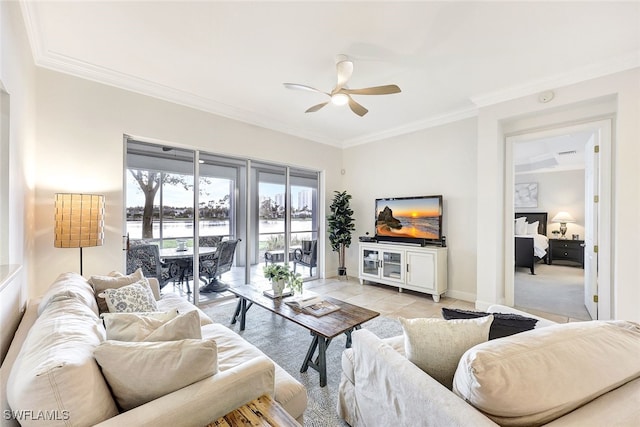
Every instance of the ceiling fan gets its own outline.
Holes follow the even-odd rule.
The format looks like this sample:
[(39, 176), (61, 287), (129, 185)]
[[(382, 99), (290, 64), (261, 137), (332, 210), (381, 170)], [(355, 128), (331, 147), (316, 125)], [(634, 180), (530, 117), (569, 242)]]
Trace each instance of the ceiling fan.
[(304, 112), (309, 113), (318, 111), (330, 102), (336, 105), (343, 105), (348, 104), (352, 111), (361, 117), (367, 114), (368, 110), (353, 99), (351, 95), (381, 95), (392, 94), (401, 92), (401, 90), (396, 84), (356, 89), (351, 89), (346, 86), (353, 72), (353, 62), (348, 59), (346, 55), (337, 55), (336, 59), (337, 77), (337, 83), (334, 89), (330, 92), (325, 92), (312, 87), (300, 84), (290, 83), (282, 83), (285, 87), (290, 89), (310, 91), (324, 94), (330, 97), (330, 100), (310, 107)]

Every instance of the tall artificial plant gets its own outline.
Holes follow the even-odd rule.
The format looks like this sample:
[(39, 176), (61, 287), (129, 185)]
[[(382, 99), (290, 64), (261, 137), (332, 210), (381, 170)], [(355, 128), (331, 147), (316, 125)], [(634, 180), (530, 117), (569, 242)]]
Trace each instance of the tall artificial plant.
[(351, 233), (355, 230), (354, 219), (352, 216), (354, 212), (350, 209), (349, 202), (352, 196), (344, 192), (334, 191), (335, 194), (330, 209), (330, 213), (327, 218), (328, 222), (328, 235), (331, 245), (333, 251), (338, 252), (339, 260), (339, 264), (338, 275), (342, 276), (346, 275), (345, 258), (345, 249), (349, 247), (351, 243)]

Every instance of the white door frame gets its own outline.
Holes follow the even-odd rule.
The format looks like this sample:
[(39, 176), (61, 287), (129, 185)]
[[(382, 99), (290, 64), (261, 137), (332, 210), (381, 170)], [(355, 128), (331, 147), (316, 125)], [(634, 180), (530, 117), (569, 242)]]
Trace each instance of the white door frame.
[(613, 260), (612, 223), (612, 208), (613, 204), (612, 191), (612, 119), (601, 119), (572, 125), (561, 126), (546, 130), (521, 133), (505, 137), (505, 183), (504, 208), (505, 216), (504, 227), (505, 269), (504, 273), (505, 283), (505, 303), (509, 306), (514, 306), (514, 232), (513, 224), (514, 212), (514, 194), (515, 166), (513, 158), (513, 143), (550, 137), (575, 132), (580, 132), (592, 130), (600, 134), (600, 178), (598, 232), (598, 319), (603, 320), (613, 319), (614, 314), (612, 309), (613, 293), (612, 264)]

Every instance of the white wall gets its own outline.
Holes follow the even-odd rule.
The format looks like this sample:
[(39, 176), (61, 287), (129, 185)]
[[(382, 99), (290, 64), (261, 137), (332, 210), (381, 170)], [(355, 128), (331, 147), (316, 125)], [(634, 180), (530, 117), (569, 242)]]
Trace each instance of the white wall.
[(324, 171), (327, 194), (341, 188), (340, 165), (341, 149), (316, 143), (104, 85), (39, 68), (37, 75), (38, 91), (37, 95), (38, 115), (37, 133), (35, 247), (36, 279), (29, 294), (37, 295), (43, 292), (60, 272), (79, 270), (79, 250), (53, 248), (53, 197), (56, 192), (88, 192), (106, 194), (106, 218), (104, 247), (85, 248), (83, 252), (83, 275), (105, 274), (112, 270), (123, 270), (122, 236), (123, 230), (123, 134), (155, 139), (181, 146), (206, 150), (210, 152), (271, 161)]
[(350, 275), (357, 276), (358, 270), (357, 237), (366, 233), (374, 234), (374, 203), (376, 198), (433, 195), (442, 194), (444, 199), (443, 218), (443, 234), (447, 237), (448, 251), (448, 296), (471, 301), (475, 300), (475, 284), (476, 280), (475, 261), (477, 253), (476, 223), (475, 219), (478, 208), (476, 178), (476, 119), (473, 118), (385, 140), (345, 149), (343, 155), (344, 170), (344, 188), (353, 196), (352, 205), (356, 220), (356, 230), (354, 242), (347, 255), (347, 267)]
[(0, 320), (2, 336), (0, 343), (0, 353), (3, 357), (7, 349), (6, 346), (14, 330), (27, 298), (27, 283), (33, 273), (31, 259), (33, 235), (33, 171), (35, 107), (34, 97), (35, 87), (35, 72), (18, 2), (0, 2), (0, 79), (6, 90), (10, 95), (10, 135), (8, 151), (10, 168), (8, 194), (3, 197), (0, 203), (8, 207), (8, 218), (3, 218), (7, 223), (8, 232), (0, 236), (7, 251), (2, 257), (1, 263), (21, 266), (16, 276), (9, 282), (3, 284), (0, 279)]
[(537, 129), (601, 118), (610, 115), (614, 117), (613, 172), (613, 274), (614, 285), (613, 304), (613, 318), (640, 321), (640, 271), (637, 267), (640, 263), (640, 253), (637, 249), (637, 244), (640, 240), (640, 222), (637, 215), (640, 210), (640, 144), (640, 68), (631, 70), (569, 86), (556, 88), (554, 101), (542, 105), (534, 95), (480, 109), (478, 119), (478, 198), (486, 202), (486, 209), (478, 210), (478, 234), (496, 236), (495, 242), (478, 252), (477, 262), (478, 282), (478, 295), (476, 305), (481, 308), (493, 303), (504, 301), (505, 243), (505, 191), (504, 180), (505, 134), (530, 129)]
[(556, 214), (561, 211), (569, 212), (576, 221), (575, 223), (567, 223), (566, 237), (571, 238), (572, 234), (577, 234), (584, 240), (585, 192), (585, 181), (584, 170), (565, 171), (522, 174), (515, 175), (515, 183), (525, 183), (534, 182), (538, 183), (538, 208), (518, 208), (515, 212), (548, 212), (547, 237), (554, 237), (551, 230), (559, 230), (560, 224), (550, 222)]

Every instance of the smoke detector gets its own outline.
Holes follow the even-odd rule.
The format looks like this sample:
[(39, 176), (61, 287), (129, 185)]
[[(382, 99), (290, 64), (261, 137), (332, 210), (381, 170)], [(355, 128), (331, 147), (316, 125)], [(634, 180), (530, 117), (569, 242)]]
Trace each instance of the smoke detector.
[(551, 101), (554, 97), (555, 95), (553, 91), (545, 91), (547, 92), (540, 93), (538, 98), (539, 102), (543, 103), (547, 103)]

